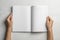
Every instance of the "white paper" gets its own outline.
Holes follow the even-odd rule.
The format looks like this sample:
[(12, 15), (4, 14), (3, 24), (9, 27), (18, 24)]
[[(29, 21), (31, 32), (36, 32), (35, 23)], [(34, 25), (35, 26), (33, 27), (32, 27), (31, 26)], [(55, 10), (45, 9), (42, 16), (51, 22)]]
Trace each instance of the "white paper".
[(46, 28), (45, 24), (46, 22), (46, 18), (48, 15), (48, 6), (19, 6), (15, 5), (17, 6), (13, 6), (13, 31), (24, 32), (46, 32), (47, 31)]
[(30, 32), (31, 30), (30, 26), (31, 28), (31, 6), (13, 6), (13, 31), (26, 32)]
[(33, 6), (32, 9), (32, 32), (46, 32), (47, 31), (46, 28), (45, 21), (46, 23), (46, 18), (48, 15), (48, 6)]

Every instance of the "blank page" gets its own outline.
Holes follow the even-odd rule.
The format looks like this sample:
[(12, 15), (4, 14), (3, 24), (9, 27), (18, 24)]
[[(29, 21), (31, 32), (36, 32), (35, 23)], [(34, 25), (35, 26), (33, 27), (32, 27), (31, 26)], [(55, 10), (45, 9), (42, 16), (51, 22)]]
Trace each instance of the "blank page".
[(47, 15), (48, 15), (48, 6), (32, 6), (32, 13), (31, 11), (32, 15), (32, 32), (46, 32), (47, 31), (46, 28), (45, 24)]
[(31, 7), (29, 6), (15, 6), (17, 5), (13, 6), (13, 31), (24, 32), (30, 32), (31, 30)]

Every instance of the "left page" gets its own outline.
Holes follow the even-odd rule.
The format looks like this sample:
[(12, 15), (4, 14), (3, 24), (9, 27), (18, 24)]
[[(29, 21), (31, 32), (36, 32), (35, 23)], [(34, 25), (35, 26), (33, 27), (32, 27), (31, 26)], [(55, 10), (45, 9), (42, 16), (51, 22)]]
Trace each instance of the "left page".
[(13, 33), (14, 31), (17, 32), (31, 32), (31, 6), (20, 6), (17, 5), (13, 6)]

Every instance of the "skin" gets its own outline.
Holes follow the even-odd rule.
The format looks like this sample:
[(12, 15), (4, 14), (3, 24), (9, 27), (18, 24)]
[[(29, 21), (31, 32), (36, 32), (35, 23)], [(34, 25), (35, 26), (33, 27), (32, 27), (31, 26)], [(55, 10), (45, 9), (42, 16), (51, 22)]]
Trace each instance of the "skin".
[(53, 33), (52, 28), (53, 24), (53, 20), (48, 16), (46, 19), (46, 23), (47, 31), (47, 40), (53, 40)]
[(11, 40), (11, 36), (12, 26), (12, 15), (9, 15), (7, 19), (7, 27), (6, 38), (5, 40)]
[[(46, 22), (47, 34), (47, 40), (53, 40), (53, 32), (52, 31), (53, 21), (49, 16), (46, 18)], [(12, 26), (12, 15), (9, 15), (7, 19), (7, 29), (6, 36), (6, 40), (11, 40), (11, 36)]]

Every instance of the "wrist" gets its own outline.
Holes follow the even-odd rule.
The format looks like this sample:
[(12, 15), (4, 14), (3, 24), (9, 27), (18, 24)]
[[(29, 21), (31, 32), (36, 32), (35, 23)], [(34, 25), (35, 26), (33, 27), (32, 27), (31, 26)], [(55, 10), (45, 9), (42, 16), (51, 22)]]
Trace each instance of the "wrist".
[(53, 31), (52, 30), (52, 27), (51, 29), (46, 30), (49, 32)]
[(7, 30), (8, 31), (12, 31), (12, 27), (8, 27)]

